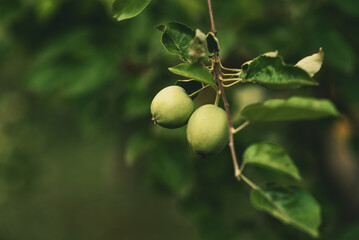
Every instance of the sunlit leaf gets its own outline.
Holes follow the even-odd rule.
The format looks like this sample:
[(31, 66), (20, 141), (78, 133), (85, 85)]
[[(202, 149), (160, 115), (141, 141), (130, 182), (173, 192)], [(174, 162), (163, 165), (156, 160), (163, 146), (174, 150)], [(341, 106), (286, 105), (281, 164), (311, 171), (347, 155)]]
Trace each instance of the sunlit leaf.
[(119, 21), (135, 17), (136, 16), (143, 11), (150, 2), (152, 0), (114, 0), (114, 2), (112, 8), (113, 16)]
[(318, 85), (309, 75), (307, 72), (300, 68), (285, 64), (282, 58), (278, 55), (277, 57), (261, 55), (255, 59), (250, 62), (248, 62), (241, 66), (244, 70), (240, 77), (243, 82), (247, 82), (259, 84), (266, 87), (270, 89), (286, 89), (297, 88), (303, 86), (313, 86)]
[(309, 120), (330, 117), (336, 117), (340, 115), (337, 110), (330, 100), (322, 99), (318, 99), (303, 97), (292, 97), (288, 99), (274, 99), (266, 101), (262, 103), (258, 103), (246, 106), (241, 112), (241, 115), (246, 119), (253, 122), (260, 121), (281, 121), (304, 120)]
[(312, 77), (319, 71), (321, 67), (323, 62), (324, 54), (322, 50), (322, 48), (320, 48), (319, 52), (310, 56), (304, 58), (298, 62), (295, 66), (300, 68), (304, 70)]
[(298, 180), (301, 180), (298, 170), (294, 163), (284, 148), (275, 144), (262, 142), (263, 143), (257, 143), (250, 146), (246, 149), (243, 155), (243, 161), (247, 164), (252, 164), (264, 167), (278, 171), (289, 175)]
[(168, 69), (172, 72), (178, 75), (179, 75), (192, 79), (199, 81), (203, 83), (208, 84), (215, 89), (217, 89), (217, 86), (210, 72), (205, 68), (199, 65), (191, 63), (183, 63), (171, 68)]
[[(273, 57), (277, 57), (278, 55), (278, 51), (276, 50), (277, 51), (268, 52), (261, 55), (262, 56)], [(246, 62), (243, 65), (242, 63), (242, 68), (243, 70), (247, 70), (249, 65), (256, 59), (251, 59), (253, 60), (250, 60)]]
[(266, 212), (286, 224), (289, 224), (309, 234), (314, 237), (319, 237), (318, 228), (321, 222), (320, 207), (316, 200), (308, 193), (302, 189), (293, 186), (291, 187), (285, 187), (273, 186), (261, 189), (253, 190), (252, 191), (250, 196), (252, 204), (257, 208)]

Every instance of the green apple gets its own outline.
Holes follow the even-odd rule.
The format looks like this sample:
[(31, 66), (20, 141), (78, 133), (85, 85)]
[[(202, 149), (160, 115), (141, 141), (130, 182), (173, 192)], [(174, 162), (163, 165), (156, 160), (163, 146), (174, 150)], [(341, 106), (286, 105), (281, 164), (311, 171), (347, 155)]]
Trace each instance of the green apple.
[(195, 104), (183, 88), (178, 86), (170, 86), (161, 90), (154, 98), (151, 104), (151, 108), (152, 118), (154, 122), (163, 127), (168, 128), (177, 128), (185, 125), (195, 109)]
[(227, 117), (226, 112), (221, 108), (211, 104), (207, 104), (202, 106), (195, 111), (190, 118), (188, 122), (187, 131), (187, 137), (188, 141), (192, 147), (195, 152), (204, 157), (210, 155), (216, 154), (222, 151), (224, 147), (228, 144), (229, 138), (229, 131)]

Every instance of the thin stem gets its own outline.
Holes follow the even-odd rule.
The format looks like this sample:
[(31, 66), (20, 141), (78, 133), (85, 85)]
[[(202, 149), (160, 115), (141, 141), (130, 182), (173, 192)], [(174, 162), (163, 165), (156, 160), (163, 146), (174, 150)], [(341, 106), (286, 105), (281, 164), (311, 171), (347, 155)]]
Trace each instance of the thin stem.
[(221, 93), (220, 93), (219, 89), (216, 94), (215, 102), (214, 105), (217, 106), (218, 106), (219, 101), (219, 97)]
[(224, 85), (226, 84), (223, 84), (223, 87), (227, 87), (225, 88), (230, 87), (242, 81), (238, 80), (232, 83)]
[(210, 18), (211, 24), (211, 30), (216, 36), (217, 32), (215, 26), (214, 18), (213, 15), (212, 4), (211, 0), (208, 0), (208, 5)]
[(239, 180), (240, 178), (241, 172), (239, 168), (237, 158), (234, 144), (234, 140), (233, 136), (232, 131), (233, 126), (232, 125), (231, 118), (229, 110), (229, 105), (227, 100), (226, 95), (223, 89), (222, 83), (218, 80), (218, 82), (222, 95), (222, 97), (227, 115), (228, 124), (229, 128), (229, 145), (231, 152), (234, 168), (234, 173), (235, 177)]
[(189, 97), (191, 97), (201, 91), (209, 86), (210, 85), (207, 85), (198, 90), (190, 94)]
[(236, 73), (223, 73), (223, 76), (237, 76), (241, 74), (240, 72)]
[(243, 180), (245, 182), (251, 187), (256, 190), (260, 190), (260, 187), (254, 183), (252, 181), (242, 174), (241, 177)]
[(228, 68), (224, 67), (221, 63), (220, 61), (220, 67), (224, 70), (237, 72), (241, 72), (242, 70), (242, 69)]
[(203, 63), (201, 63), (201, 65), (211, 71), (213, 70), (212, 67), (213, 66), (208, 66)]
[(221, 76), (220, 80), (223, 82), (234, 81), (239, 81), (242, 79), (236, 78), (222, 78)]
[(221, 92), (222, 98), (224, 105), (227, 117), (228, 124), (229, 128), (229, 145), (231, 153), (233, 163), (234, 167), (234, 174), (237, 179), (240, 180), (241, 172), (238, 164), (237, 157), (234, 144), (234, 140), (232, 130), (233, 126), (232, 123), (229, 109), (229, 105), (221, 80), (220, 81), (221, 75), (221, 69), (219, 65), (219, 61), (216, 56), (213, 65), (214, 63), (214, 77), (219, 87), (219, 91)]
[(248, 121), (246, 121), (243, 123), (237, 128), (236, 129), (232, 128), (232, 133), (235, 134), (243, 129), (251, 123)]
[[(221, 67), (223, 67), (221, 64), (218, 53), (214, 53), (214, 55), (212, 59), (212, 63), (213, 69), (212, 73), (216, 81), (219, 88), (220, 94), (221, 92), (223, 102), (224, 104), (227, 117), (229, 130), (229, 146), (231, 151), (232, 159), (234, 167), (234, 174), (237, 179), (240, 180), (241, 171), (240, 170), (238, 163), (234, 144), (234, 140), (232, 130), (233, 126), (232, 123), (229, 109), (229, 105), (220, 78), (222, 78), (222, 71)], [(212, 33), (216, 35), (216, 30), (213, 15), (212, 5), (211, 0), (208, 0), (208, 4), (209, 12), (211, 23), (211, 27)]]
[(220, 79), (221, 81), (225, 83), (225, 82), (229, 82), (237, 81), (241, 80), (237, 78), (227, 79), (222, 79), (224, 78)]

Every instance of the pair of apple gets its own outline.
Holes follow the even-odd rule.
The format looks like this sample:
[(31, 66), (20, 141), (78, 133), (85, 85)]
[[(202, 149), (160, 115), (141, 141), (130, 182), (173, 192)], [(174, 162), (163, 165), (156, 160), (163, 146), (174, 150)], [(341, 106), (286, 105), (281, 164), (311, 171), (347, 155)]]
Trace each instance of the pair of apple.
[(176, 86), (170, 86), (161, 90), (154, 98), (151, 105), (152, 118), (154, 122), (163, 127), (168, 128), (178, 128), (184, 126), (188, 121), (187, 130), (187, 140), (195, 152), (204, 157), (210, 155), (218, 153), (227, 145), (229, 137), (229, 132), (226, 112), (220, 107), (210, 104), (204, 105), (196, 109), (195, 103), (182, 87)]

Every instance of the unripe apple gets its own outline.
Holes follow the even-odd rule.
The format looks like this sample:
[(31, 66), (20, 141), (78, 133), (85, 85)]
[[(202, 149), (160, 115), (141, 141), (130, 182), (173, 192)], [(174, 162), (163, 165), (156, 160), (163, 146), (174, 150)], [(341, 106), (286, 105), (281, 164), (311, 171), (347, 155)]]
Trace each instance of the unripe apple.
[(211, 104), (207, 104), (202, 106), (195, 111), (190, 118), (188, 122), (187, 131), (187, 137), (188, 141), (192, 147), (195, 152), (204, 157), (210, 155), (218, 153), (228, 144), (229, 138), (229, 131), (226, 112), (223, 109)]
[(178, 86), (170, 86), (161, 90), (154, 98), (151, 104), (151, 108), (152, 118), (156, 123), (163, 127), (170, 128), (177, 128), (183, 126), (187, 123), (189, 118), (195, 109), (195, 104), (183, 88)]

